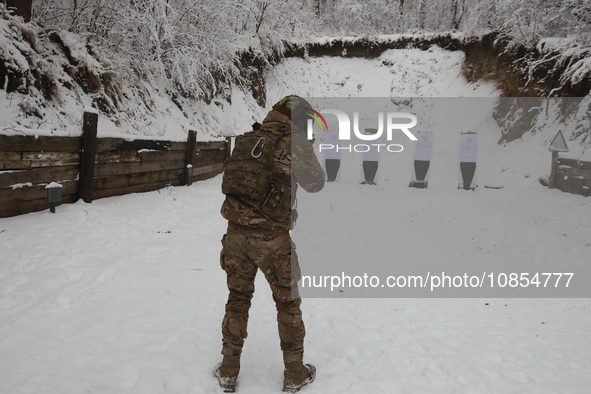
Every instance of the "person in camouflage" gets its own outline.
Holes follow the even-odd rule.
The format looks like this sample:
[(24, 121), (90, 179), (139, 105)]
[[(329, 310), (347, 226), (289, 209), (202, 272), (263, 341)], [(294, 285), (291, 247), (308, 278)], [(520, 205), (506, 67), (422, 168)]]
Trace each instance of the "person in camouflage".
[(254, 291), (254, 282), (257, 271), (261, 270), (269, 284), (276, 304), (279, 336), (285, 366), (283, 392), (297, 392), (303, 386), (312, 382), (315, 376), (315, 366), (303, 363), (305, 327), (303, 322), (297, 283), (301, 278), (295, 247), (289, 233), (297, 213), (291, 206), (298, 185), (308, 192), (319, 192), (324, 186), (325, 174), (314, 153), (312, 144), (305, 137), (306, 107), (311, 107), (308, 102), (297, 96), (287, 96), (273, 106), (260, 127), (260, 131), (270, 135), (280, 133), (275, 146), (271, 169), (275, 178), (287, 177), (291, 180), (287, 187), (289, 205), (280, 208), (283, 212), (272, 219), (251, 202), (227, 195), (221, 209), (222, 216), (228, 220), (227, 233), (223, 236), (220, 262), (227, 275), (229, 295), (222, 324), (222, 349), (223, 361), (215, 368), (215, 375), (225, 392), (234, 392), (240, 367), (240, 357), (247, 332), (248, 314)]

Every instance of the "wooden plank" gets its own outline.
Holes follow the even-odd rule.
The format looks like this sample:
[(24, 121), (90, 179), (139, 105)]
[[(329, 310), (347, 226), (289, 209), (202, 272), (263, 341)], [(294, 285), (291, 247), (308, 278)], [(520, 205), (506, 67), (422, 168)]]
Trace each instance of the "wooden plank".
[(177, 186), (181, 185), (181, 178), (171, 181), (164, 181), (147, 184), (144, 184), (103, 190), (96, 190), (95, 193), (96, 193), (95, 198), (104, 198), (108, 197), (119, 196), (132, 193), (140, 193), (153, 191), (158, 190), (164, 188), (168, 186)]
[(104, 152), (112, 151), (116, 151), (117, 146), (121, 144), (124, 140), (121, 138), (97, 138), (97, 153)]
[(79, 160), (80, 154), (77, 152), (22, 152), (22, 160), (30, 160), (32, 164), (32, 168), (52, 167), (63, 166), (79, 165)]
[(130, 186), (175, 180), (182, 176), (182, 170), (178, 169), (177, 170), (153, 172), (148, 173), (132, 174), (114, 176), (99, 178), (95, 178), (94, 185), (95, 190), (103, 190), (128, 186)]
[(119, 151), (129, 151), (152, 150), (182, 151), (186, 151), (186, 142), (172, 141), (148, 140), (140, 139), (132, 140), (128, 140), (121, 138), (99, 138), (97, 148), (98, 152)]
[(584, 179), (577, 177), (569, 177), (569, 178), (566, 183), (566, 188), (568, 192), (575, 194), (582, 194), (583, 188), (582, 189)]
[[(40, 136), (36, 139), (35, 136), (10, 136), (0, 135), (0, 151), (5, 152), (34, 151), (77, 151), (81, 150), (81, 137), (70, 137)], [(138, 149), (124, 149), (127, 145), (140, 144), (157, 144), (159, 147), (166, 146), (169, 151), (186, 151), (187, 147), (187, 143), (183, 141), (168, 141), (138, 140), (128, 141), (121, 138), (99, 138), (97, 141), (97, 152), (116, 151), (119, 146), (121, 150), (140, 150)], [(196, 149), (226, 149), (226, 141), (196, 141)]]
[[(14, 189), (9, 187), (0, 189), (0, 204), (7, 204), (13, 202), (28, 201), (47, 198), (47, 191), (45, 188), (46, 185), (37, 185), (33, 186), (22, 186), (24, 187)], [(76, 194), (78, 186), (76, 181), (70, 181), (62, 183), (62, 197), (69, 194)]]
[[(49, 210), (49, 204), (46, 197), (45, 199), (41, 199), (26, 201), (21, 201), (13, 202), (6, 204), (0, 204), (0, 218), (10, 217), (28, 213), (46, 210)], [(76, 194), (70, 194), (62, 197), (62, 202), (55, 205), (57, 206), (68, 203), (74, 203), (77, 199)]]
[(584, 187), (587, 180), (579, 177), (573, 177), (565, 176), (565, 174), (560, 171), (557, 171), (556, 184), (556, 188), (562, 191), (574, 194), (584, 195), (588, 192)]
[(96, 163), (101, 164), (109, 164), (126, 163), (137, 162), (174, 161), (184, 160), (185, 156), (185, 152), (181, 151), (146, 151), (142, 152), (132, 151), (127, 151), (123, 152), (102, 152), (96, 155)]
[[(125, 140), (121, 138), (98, 138), (98, 144), (97, 151), (99, 152), (116, 151), (118, 146), (123, 148)], [(196, 149), (225, 149), (225, 141), (196, 141)], [(172, 151), (187, 151), (187, 142), (181, 141), (167, 141), (169, 145), (167, 150)]]
[(564, 186), (566, 182), (564, 178), (564, 173), (561, 173), (561, 171), (556, 171), (556, 173), (554, 187), (560, 190), (565, 191), (565, 186)]
[(575, 168), (579, 168), (589, 170), (591, 170), (591, 162), (590, 162), (574, 159), (563, 158), (559, 157), (557, 160), (559, 165), (563, 165), (568, 166)]
[(133, 151), (152, 150), (161, 151), (170, 150), (171, 142), (172, 141), (152, 140), (137, 139), (135, 140), (123, 140), (120, 144), (116, 146), (116, 151)]
[(186, 155), (184, 151), (148, 151), (146, 152), (139, 152), (138, 154), (142, 162), (170, 161), (178, 161), (185, 160)]
[(591, 169), (575, 168), (564, 168), (560, 170), (560, 171), (565, 173), (567, 176), (572, 177), (582, 177), (586, 179), (591, 179)]
[(0, 150), (0, 161), (15, 161), (22, 160), (21, 152), (1, 152)]
[(204, 174), (197, 175), (192, 178), (193, 182), (195, 182), (212, 178), (222, 173), (223, 173), (223, 168), (220, 170), (218, 170), (204, 173)]
[(37, 138), (34, 136), (10, 136), (0, 135), (0, 151), (6, 152), (33, 151), (78, 151), (81, 147), (81, 137), (66, 137), (44, 136), (40, 136)]
[(140, 173), (174, 170), (178, 169), (183, 171), (184, 160), (170, 161), (146, 162), (132, 163), (106, 164), (96, 164), (95, 177), (99, 178), (104, 177), (122, 175)]
[(185, 142), (173, 141), (170, 146), (169, 149), (171, 151), (186, 151), (187, 149), (187, 142)]
[(136, 151), (129, 151), (125, 152), (103, 152), (97, 153), (95, 163), (101, 164), (116, 163), (120, 163), (139, 162), (141, 159)]
[(218, 149), (226, 149), (226, 141), (197, 141), (196, 146), (197, 150)]
[(30, 169), (32, 168), (32, 164), (31, 160), (22, 160), (14, 161), (0, 160), (0, 170), (23, 170)]
[(0, 188), (8, 187), (15, 184), (26, 183), (30, 182), (34, 185), (39, 184), (46, 184), (52, 182), (58, 182), (71, 180), (75, 180), (78, 176), (79, 170), (78, 166), (65, 166), (61, 167), (56, 167), (40, 168), (29, 170), (0, 173)]
[(586, 179), (583, 181), (582, 190), (582, 195), (586, 197), (587, 197), (591, 196), (591, 179)]
[(196, 157), (200, 158), (205, 157), (218, 157), (222, 158), (222, 162), (225, 157), (226, 153), (225, 150), (220, 149), (217, 149), (213, 150), (203, 150), (197, 151)]
[(223, 161), (222, 163), (218, 163), (212, 164), (207, 165), (194, 168), (194, 176), (199, 175), (205, 174), (210, 172), (219, 171), (223, 171), (224, 165)]
[(216, 163), (224, 163), (224, 157), (213, 157), (211, 158), (199, 158), (195, 160), (194, 167), (196, 167), (203, 166)]

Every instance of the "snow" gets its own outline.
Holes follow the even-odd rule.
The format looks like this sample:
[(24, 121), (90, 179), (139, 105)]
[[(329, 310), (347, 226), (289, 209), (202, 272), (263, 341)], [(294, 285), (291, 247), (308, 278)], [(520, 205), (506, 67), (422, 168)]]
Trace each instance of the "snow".
[(86, 107), (82, 110), (85, 112), (87, 112), (93, 114), (99, 115), (99, 111), (96, 109), (92, 107)]
[(569, 70), (571, 74), (570, 78), (575, 85), (580, 82), (590, 73), (591, 69), (591, 57), (579, 60), (571, 66)]
[[(117, 124), (106, 116), (99, 115), (97, 135), (100, 138), (123, 138), (129, 140), (138, 139), (186, 141), (188, 129), (197, 130), (197, 139), (201, 141), (209, 141), (221, 136), (241, 134), (247, 131), (243, 123), (243, 119), (249, 119), (246, 124), (250, 125), (264, 113), (248, 95), (238, 89), (234, 89), (232, 105), (227, 104), (220, 107), (213, 105), (208, 106), (203, 103), (195, 103), (189, 109), (192, 113), (191, 120), (186, 118), (180, 110), (169, 100), (154, 94), (154, 100), (158, 102), (157, 109), (153, 113), (140, 115), (135, 119), (122, 120)], [(17, 93), (5, 94), (0, 91), (0, 132), (4, 135), (65, 136), (80, 136), (82, 132), (82, 118), (85, 111), (97, 113), (92, 107), (83, 107), (68, 96), (64, 99), (66, 109), (49, 107), (46, 111), (49, 119), (44, 122), (32, 118), (20, 119), (21, 115), (13, 108), (15, 99), (22, 100)], [(60, 111), (68, 114), (63, 116)]]
[(52, 182), (45, 186), (46, 189), (55, 188), (62, 188), (63, 186), (63, 185), (56, 182)]
[[(224, 273), (219, 266), (220, 240), (227, 225), (218, 212), (223, 199), (220, 176), (192, 185), (60, 206), (56, 215), (44, 211), (0, 220), (0, 387), (1, 393), (221, 393), (211, 372), (221, 357), (221, 324), (227, 292)], [(587, 393), (591, 382), (591, 319), (589, 298), (510, 298), (501, 293), (499, 297), (425, 298), (304, 298), (302, 308), (307, 331), (305, 361), (316, 364), (318, 377), (303, 393), (462, 393), (554, 392)], [(479, 188), (474, 192), (457, 191), (457, 135), (436, 134), (433, 172), (428, 190), (409, 189), (412, 144), (394, 159), (400, 166), (383, 168), (376, 187), (358, 185), (359, 163), (347, 155), (342, 181), (329, 184), (318, 195), (298, 194), (301, 213), (294, 235), (303, 269), (314, 263), (319, 250), (302, 241), (307, 232), (321, 240), (329, 238), (329, 218), (341, 213), (351, 224), (340, 229), (338, 248), (371, 231), (390, 234), (382, 243), (392, 246), (391, 267), (410, 266), (422, 260), (474, 262), (491, 270), (530, 260), (545, 262), (561, 273), (561, 262), (590, 263), (591, 199), (541, 187), (536, 177), (549, 174), (550, 154), (546, 148), (554, 135), (544, 130), (504, 146), (496, 144), (502, 134), (494, 125), (481, 119), (479, 184), (496, 183), (505, 186), (499, 190)], [(457, 96), (474, 97), (499, 95), (489, 83), (469, 84), (460, 75), (461, 54), (433, 51), (390, 51), (377, 61), (354, 59), (289, 59), (269, 72), (268, 105), (285, 95), (355, 97), (390, 96), (393, 91), (434, 97)], [(240, 394), (277, 393), (282, 387), (282, 366), (274, 305), (263, 275), (258, 275), (238, 387)], [(205, 118), (228, 132), (239, 132), (264, 115), (245, 96), (223, 110), (214, 105)], [(390, 217), (365, 216), (372, 209), (361, 203), (389, 197), (399, 209)], [(310, 215), (310, 206), (314, 208), (321, 221)], [(436, 74), (429, 83), (423, 79)]]
[[(464, 59), (463, 51), (450, 52), (437, 47), (432, 47), (428, 51), (414, 50), (386, 50), (375, 62), (362, 59), (333, 58), (285, 59), (279, 66), (274, 68), (267, 82), (274, 96), (279, 97), (287, 94), (291, 91), (299, 92), (300, 96), (317, 97), (479, 97), (499, 96), (492, 83), (468, 83), (461, 75), (461, 69)], [(361, 90), (356, 86), (362, 85)]]
[(580, 83), (588, 76), (591, 69), (591, 50), (588, 46), (584, 46), (578, 41), (576, 37), (571, 37), (567, 38), (547, 38), (541, 39), (537, 46), (537, 50), (542, 53), (549, 54), (556, 58), (560, 59), (559, 64), (565, 65), (565, 69), (561, 77), (561, 82), (565, 82), (570, 81), (572, 85), (576, 85)]
[[(14, 184), (10, 186), (13, 190), (15, 189), (19, 189), (25, 187), (31, 187), (34, 185), (30, 182), (25, 182), (27, 183), (20, 183)], [(16, 172), (14, 171), (2, 171), (0, 173), (9, 172)]]

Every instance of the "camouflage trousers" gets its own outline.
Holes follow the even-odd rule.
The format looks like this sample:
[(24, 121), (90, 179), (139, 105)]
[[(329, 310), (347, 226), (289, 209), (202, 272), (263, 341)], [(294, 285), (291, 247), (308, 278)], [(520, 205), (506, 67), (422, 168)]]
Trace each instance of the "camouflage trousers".
[(236, 356), (241, 354), (244, 340), (247, 336), (247, 327), (250, 307), (255, 288), (254, 283), (258, 269), (263, 273), (271, 289), (276, 306), (279, 336), (285, 362), (298, 362), (302, 360), (305, 329), (300, 308), (301, 300), (298, 293), (297, 282), (301, 276), (294, 245), (288, 232), (274, 233), (261, 232), (236, 225), (230, 222), (227, 231), (222, 240), (222, 247), (220, 262), (227, 275), (227, 284), (229, 295), (222, 324), (222, 355)]

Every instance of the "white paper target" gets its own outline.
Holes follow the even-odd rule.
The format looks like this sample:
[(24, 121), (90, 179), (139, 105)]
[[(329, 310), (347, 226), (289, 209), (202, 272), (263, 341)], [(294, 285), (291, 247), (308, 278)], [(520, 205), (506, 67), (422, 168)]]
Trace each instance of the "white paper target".
[(342, 150), (336, 150), (340, 142), (338, 132), (326, 132), (324, 135), (324, 140), (323, 144), (332, 145), (333, 147), (332, 149), (328, 149), (322, 148), (324, 159), (341, 159), (342, 155)]
[(478, 162), (478, 134), (460, 134), (460, 139), (459, 162)]
[(381, 138), (378, 139), (369, 141), (364, 141), (364, 144), (360, 144), (360, 148), (357, 149), (363, 149), (362, 158), (363, 161), (380, 161), (380, 148), (384, 148), (377, 145), (381, 143)]
[(431, 161), (433, 156), (434, 137), (434, 133), (416, 132), (415, 135), (417, 138), (417, 142), (415, 143), (414, 160)]

